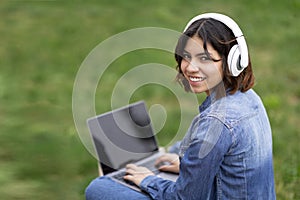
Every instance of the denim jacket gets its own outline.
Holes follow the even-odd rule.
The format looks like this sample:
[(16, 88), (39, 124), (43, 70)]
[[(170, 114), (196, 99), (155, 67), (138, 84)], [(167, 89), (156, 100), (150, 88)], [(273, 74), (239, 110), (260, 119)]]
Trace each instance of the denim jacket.
[(272, 138), (270, 124), (264, 107), (260, 99), (252, 89), (244, 93), (239, 91), (234, 94), (216, 100), (213, 94), (207, 97), (199, 108), (200, 114), (195, 117), (186, 135), (181, 143), (179, 154), (180, 158), (180, 171), (179, 176), (176, 182), (165, 180), (156, 176), (148, 176), (141, 182), (140, 187), (149, 194), (154, 199), (160, 199), (169, 200), (182, 199), (186, 200), (193, 199), (203, 200), (210, 199), (240, 199), (271, 200), (276, 199), (274, 181), (272, 154)]

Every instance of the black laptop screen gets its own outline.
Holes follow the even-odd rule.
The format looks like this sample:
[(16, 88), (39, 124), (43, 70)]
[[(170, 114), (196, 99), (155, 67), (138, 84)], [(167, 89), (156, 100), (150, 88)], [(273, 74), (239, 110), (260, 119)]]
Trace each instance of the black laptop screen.
[(88, 120), (88, 126), (92, 135), (95, 147), (103, 169), (104, 174), (124, 167), (127, 163), (137, 161), (150, 155), (158, 151), (158, 147), (151, 123), (151, 121), (143, 101), (141, 101), (130, 105), (95, 117)]

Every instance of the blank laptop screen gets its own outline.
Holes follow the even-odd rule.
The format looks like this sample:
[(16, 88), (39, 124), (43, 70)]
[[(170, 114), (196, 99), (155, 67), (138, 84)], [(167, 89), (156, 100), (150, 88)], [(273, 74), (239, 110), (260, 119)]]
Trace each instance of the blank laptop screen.
[(100, 159), (104, 174), (124, 167), (127, 163), (136, 161), (149, 156), (158, 151), (158, 147), (152, 127), (150, 118), (146, 109), (144, 101), (141, 101), (125, 107), (111, 111), (95, 117), (88, 120), (88, 126), (90, 130), (99, 159)]

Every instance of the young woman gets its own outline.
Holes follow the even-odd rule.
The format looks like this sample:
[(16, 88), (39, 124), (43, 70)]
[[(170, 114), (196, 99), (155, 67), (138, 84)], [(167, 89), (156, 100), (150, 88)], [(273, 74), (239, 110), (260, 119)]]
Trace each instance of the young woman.
[(228, 17), (220, 14), (208, 13), (194, 17), (187, 25), (176, 46), (175, 58), (178, 64), (178, 73), (177, 80), (184, 86), (185, 90), (197, 93), (206, 93), (207, 98), (199, 107), (200, 113), (193, 121), (186, 135), (180, 145), (178, 154), (169, 153), (159, 158), (157, 162), (168, 161), (169, 165), (161, 166), (159, 170), (180, 173), (176, 183), (156, 176), (148, 169), (131, 164), (127, 165), (127, 174), (124, 179), (131, 181), (140, 187), (145, 193), (139, 193), (126, 187), (116, 183), (106, 177), (97, 178), (89, 185), (86, 191), (87, 200), (102, 199), (216, 199), (260, 199), (265, 200), (276, 199), (275, 193), (272, 157), (272, 139), (271, 130), (267, 114), (260, 99), (252, 89), (254, 82), (251, 64), (244, 36), (236, 23)]

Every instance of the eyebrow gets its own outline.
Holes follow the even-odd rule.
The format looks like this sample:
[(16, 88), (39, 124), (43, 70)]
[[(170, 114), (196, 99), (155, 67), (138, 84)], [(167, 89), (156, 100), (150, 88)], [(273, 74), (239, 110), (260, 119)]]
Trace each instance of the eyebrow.
[[(205, 52), (201, 52), (201, 53), (196, 54), (196, 56), (200, 56), (204, 55), (208, 56), (207, 55)], [(183, 52), (184, 53), (186, 53), (191, 54), (189, 52), (184, 49)], [(208, 54), (212, 59), (212, 54), (208, 52)]]

